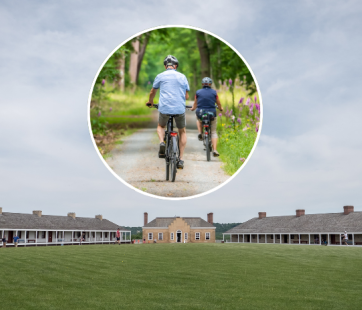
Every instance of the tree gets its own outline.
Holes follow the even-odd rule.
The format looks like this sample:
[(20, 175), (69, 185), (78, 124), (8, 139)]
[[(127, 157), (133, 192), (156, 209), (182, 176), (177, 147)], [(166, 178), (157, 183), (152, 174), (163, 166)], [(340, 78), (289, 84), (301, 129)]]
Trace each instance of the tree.
[(197, 43), (200, 55), (201, 65), (201, 76), (204, 77), (210, 77), (210, 53), (208, 45), (206, 39), (206, 35), (204, 32), (196, 31), (196, 33)]

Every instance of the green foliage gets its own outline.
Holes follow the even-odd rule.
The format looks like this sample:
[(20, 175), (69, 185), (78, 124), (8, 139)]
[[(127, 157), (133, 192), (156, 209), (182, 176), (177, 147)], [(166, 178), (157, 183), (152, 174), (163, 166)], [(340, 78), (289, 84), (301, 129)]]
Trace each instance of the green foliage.
[(295, 245), (260, 244), (158, 244), (122, 245), (97, 245), (12, 248), (1, 249), (0, 261), (2, 268), (0, 280), (2, 309), (132, 309), (160, 310), (165, 309), (273, 309), (287, 310), (294, 309), (360, 309), (362, 302), (361, 285), (362, 271), (361, 265), (362, 253), (361, 248), (351, 247)]
[(223, 239), (223, 235), (222, 234), (234, 227), (242, 223), (214, 223), (212, 224), (216, 227), (215, 234), (216, 240), (221, 240)]
[(91, 121), (91, 125), (92, 131), (94, 135), (100, 134), (104, 134), (104, 133), (107, 129), (107, 124), (104, 118), (100, 117), (96, 118), (92, 118)]

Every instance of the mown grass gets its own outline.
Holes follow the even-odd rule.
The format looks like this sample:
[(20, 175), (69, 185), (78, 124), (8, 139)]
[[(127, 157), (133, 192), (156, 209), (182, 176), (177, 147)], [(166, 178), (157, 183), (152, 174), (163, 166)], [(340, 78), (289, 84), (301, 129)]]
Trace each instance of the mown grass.
[(12, 248), (0, 249), (0, 263), (2, 267), (0, 283), (1, 309), (289, 309), (360, 309), (362, 304), (362, 269), (360, 265), (362, 254), (362, 248), (286, 245), (245, 244), (148, 244), (144, 245), (112, 245)]

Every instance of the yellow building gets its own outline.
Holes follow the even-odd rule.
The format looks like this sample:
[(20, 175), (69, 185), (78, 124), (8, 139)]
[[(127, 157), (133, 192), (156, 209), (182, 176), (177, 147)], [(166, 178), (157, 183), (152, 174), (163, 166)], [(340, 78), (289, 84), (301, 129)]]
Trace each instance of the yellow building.
[(208, 222), (199, 217), (158, 217), (148, 223), (148, 213), (144, 212), (143, 240), (147, 243), (155, 242), (160, 243), (215, 243), (215, 231), (216, 227), (213, 224), (213, 213), (207, 214)]

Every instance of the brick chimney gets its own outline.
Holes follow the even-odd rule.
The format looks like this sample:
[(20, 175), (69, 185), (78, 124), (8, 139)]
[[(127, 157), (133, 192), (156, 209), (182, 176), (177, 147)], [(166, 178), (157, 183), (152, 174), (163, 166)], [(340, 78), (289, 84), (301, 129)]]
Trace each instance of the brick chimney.
[(2, 207), (0, 207), (0, 214), (2, 214)]
[(103, 216), (101, 215), (96, 215), (95, 218), (98, 219), (102, 221), (103, 220)]
[(76, 217), (76, 213), (75, 212), (71, 212), (67, 214), (68, 216), (73, 218), (74, 220)]
[(266, 216), (266, 212), (258, 212), (259, 216), (259, 219), (265, 218)]
[(305, 210), (303, 209), (297, 209), (296, 212), (296, 217), (301, 217), (299, 216), (305, 215)]
[(146, 226), (148, 222), (148, 213), (146, 212), (144, 212), (144, 226)]
[(34, 210), (33, 213), (33, 215), (37, 215), (39, 217), (43, 216), (42, 215), (42, 211), (40, 210)]
[(352, 212), (354, 212), (354, 206), (344, 206), (344, 214), (347, 215)]
[(213, 224), (213, 213), (211, 212), (212, 213), (208, 213), (207, 216), (207, 221), (211, 224)]

